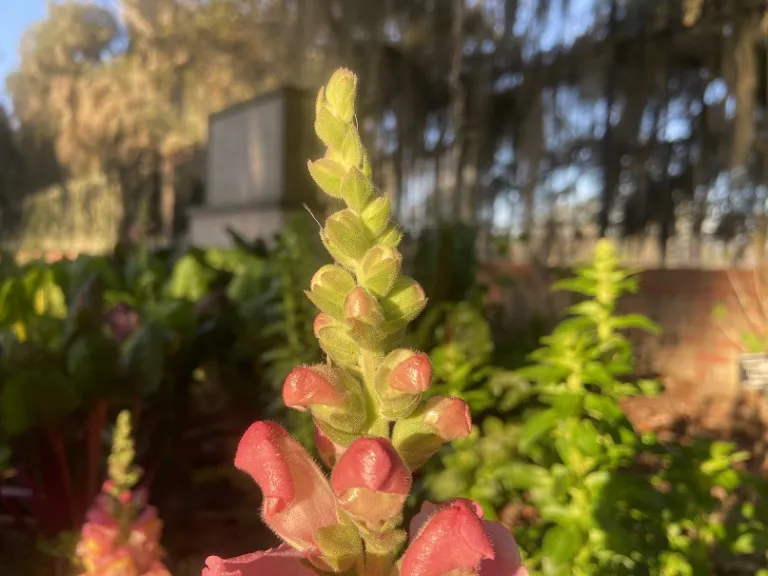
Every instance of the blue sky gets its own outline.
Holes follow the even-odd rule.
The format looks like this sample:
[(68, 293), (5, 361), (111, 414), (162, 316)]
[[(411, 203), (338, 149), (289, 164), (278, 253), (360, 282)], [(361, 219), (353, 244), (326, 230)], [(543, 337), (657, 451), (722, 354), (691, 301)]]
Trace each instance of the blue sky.
[(16, 67), (18, 60), (18, 46), (24, 32), (30, 25), (44, 17), (46, 13), (46, 0), (0, 0), (0, 100), (5, 101), (4, 87), (6, 75)]

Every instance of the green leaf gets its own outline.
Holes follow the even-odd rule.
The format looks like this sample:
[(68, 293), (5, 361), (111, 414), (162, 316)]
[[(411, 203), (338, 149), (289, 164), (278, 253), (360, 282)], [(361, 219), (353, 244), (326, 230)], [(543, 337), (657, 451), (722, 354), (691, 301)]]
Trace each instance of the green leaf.
[(518, 447), (520, 451), (524, 453), (528, 452), (538, 439), (549, 432), (557, 425), (560, 420), (560, 416), (557, 411), (550, 409), (539, 412), (527, 419), (520, 435)]
[(549, 471), (545, 468), (533, 464), (529, 464), (521, 462), (510, 462), (500, 465), (495, 469), (494, 474), (503, 485), (508, 489), (525, 490), (547, 486), (552, 482)]
[(645, 331), (655, 335), (661, 334), (661, 330), (660, 326), (645, 316), (637, 314), (629, 314), (612, 318), (612, 324), (615, 329), (637, 329)]
[(73, 381), (60, 371), (53, 368), (40, 367), (17, 372), (6, 381), (0, 391), (0, 425), (10, 435), (18, 434), (33, 426), (51, 423), (76, 409), (80, 401), (80, 394)]
[(579, 530), (575, 528), (557, 525), (551, 528), (545, 533), (542, 545), (541, 555), (545, 562), (545, 572), (548, 572), (546, 566), (551, 564), (552, 568), (557, 568), (571, 563), (582, 546), (583, 536)]

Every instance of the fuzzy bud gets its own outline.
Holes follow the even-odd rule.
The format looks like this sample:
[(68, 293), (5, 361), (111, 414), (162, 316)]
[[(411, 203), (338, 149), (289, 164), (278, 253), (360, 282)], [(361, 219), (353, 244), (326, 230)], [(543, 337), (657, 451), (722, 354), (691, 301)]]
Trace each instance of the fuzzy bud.
[(393, 248), (397, 248), (403, 238), (403, 234), (399, 227), (394, 224), (390, 224), (377, 238), (378, 243)]
[(483, 560), (491, 560), (495, 558), (493, 544), (476, 509), (466, 500), (458, 499), (443, 505), (425, 524), (403, 555), (400, 566), (399, 576), (443, 576), (449, 574), (468, 576), (479, 576)]
[(369, 203), (364, 209), (361, 216), (364, 225), (374, 239), (383, 233), (389, 222), (391, 215), (391, 201), (388, 196), (378, 196)]
[(341, 182), (340, 189), (341, 196), (345, 201), (351, 210), (356, 214), (361, 214), (374, 192), (374, 186), (362, 173), (357, 167), (351, 167), (344, 176)]
[(365, 324), (374, 326), (384, 322), (384, 314), (376, 298), (370, 294), (362, 287), (357, 286), (350, 291), (345, 300), (344, 305), (344, 317), (348, 320), (354, 320)]
[(412, 480), (411, 473), (387, 439), (383, 438), (362, 437), (355, 440), (338, 460), (331, 477), (331, 485), (340, 505), (345, 512), (368, 531), (377, 533), (389, 531), (398, 526), (402, 520), (402, 510), (411, 488)]
[(428, 356), (422, 353), (418, 353), (405, 349), (397, 349), (390, 353), (384, 360), (378, 369), (375, 378), (375, 388), (380, 401), (380, 410), (383, 416), (392, 419), (407, 417), (417, 408), (421, 400), (422, 394), (431, 384), (432, 374), (432, 367)]
[(347, 295), (356, 285), (353, 277), (341, 267), (333, 265), (325, 265), (318, 270), (310, 282), (310, 291), (304, 291), (312, 303), (323, 312), (325, 312), (338, 319), (343, 319), (344, 302)]
[(357, 217), (349, 210), (343, 210), (331, 215), (328, 219), (321, 235), (324, 245), (334, 259), (346, 268), (354, 270), (358, 262), (372, 245), (367, 233)]
[(347, 131), (340, 150), (342, 161), (346, 167), (355, 169), (360, 168), (363, 160), (364, 150), (357, 128), (354, 124), (347, 125)]
[(341, 198), (342, 194), (341, 190), (342, 184), (342, 180), (345, 174), (345, 170), (342, 165), (329, 158), (322, 158), (316, 161), (308, 161), (308, 168), (311, 176), (318, 186), (328, 195), (335, 198)]
[(361, 384), (343, 370), (326, 365), (317, 365), (310, 367), (299, 367), (293, 370), (284, 381), (283, 392), (283, 399), (286, 406), (300, 410), (309, 409), (315, 419), (326, 423), (344, 432), (353, 433), (361, 431), (366, 423), (366, 400)]
[(397, 421), (394, 427), (392, 437), (393, 443), (409, 467), (413, 470), (424, 464), (443, 444), (468, 435), (471, 431), (472, 426), (469, 408), (465, 401), (452, 397), (435, 396), (426, 402), (425, 406), (407, 418)]
[(333, 75), (325, 88), (325, 99), (336, 117), (344, 123), (350, 123), (354, 118), (357, 87), (357, 76), (348, 69), (339, 69)]
[(334, 320), (329, 314), (321, 312), (316, 318), (313, 325), (314, 334), (318, 338), (321, 349), (336, 363), (343, 367), (354, 368), (356, 365), (359, 352), (359, 348), (352, 338), (350, 337), (348, 328), (343, 324)]
[(423, 311), (427, 303), (427, 299), (423, 289), (420, 284), (411, 278), (406, 276), (401, 276), (397, 280), (393, 288), (386, 298), (382, 299), (381, 304), (388, 319), (405, 323), (411, 322)]
[(358, 277), (359, 283), (377, 297), (382, 298), (388, 295), (394, 286), (399, 276), (402, 264), (402, 256), (395, 250), (385, 245), (377, 245), (367, 251), (361, 263)]
[(315, 122), (315, 129), (316, 133), (323, 143), (328, 147), (335, 150), (341, 150), (343, 144), (349, 127), (339, 119), (334, 116), (327, 106), (321, 106), (317, 114)]

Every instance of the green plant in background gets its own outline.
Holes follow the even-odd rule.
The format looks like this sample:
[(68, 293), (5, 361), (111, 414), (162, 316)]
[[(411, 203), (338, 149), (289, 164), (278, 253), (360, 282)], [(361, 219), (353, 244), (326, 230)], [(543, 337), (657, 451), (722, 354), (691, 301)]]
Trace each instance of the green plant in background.
[[(496, 388), (495, 412), (489, 411), (470, 436), (457, 440), (442, 457), (443, 470), (431, 469), (424, 482), (432, 498), (441, 499), (462, 496), (478, 500), (491, 518), (501, 511), (515, 515), (515, 532), (535, 571), (547, 574), (661, 574), (665, 575), (714, 574), (714, 565), (727, 565), (735, 556), (753, 572), (760, 565), (763, 519), (758, 481), (736, 467), (745, 456), (728, 444), (699, 441), (689, 446), (660, 444), (652, 435), (639, 436), (625, 416), (619, 403), (631, 395), (658, 393), (658, 383), (646, 380), (632, 381), (632, 345), (620, 331), (631, 328), (656, 332), (656, 326), (643, 316), (617, 314), (617, 302), (622, 294), (636, 290), (636, 280), (620, 266), (611, 242), (599, 242), (592, 262), (576, 269), (575, 276), (556, 283), (553, 288), (577, 293), (581, 299), (570, 308), (570, 317), (561, 322), (530, 357), (532, 364), (513, 373), (498, 372), (502, 385)], [(464, 365), (453, 363), (451, 373), (460, 381), (449, 385), (458, 390), (472, 385), (465, 354)], [(445, 350), (437, 350), (436, 358), (446, 357)], [(486, 410), (485, 401), (475, 407)]]

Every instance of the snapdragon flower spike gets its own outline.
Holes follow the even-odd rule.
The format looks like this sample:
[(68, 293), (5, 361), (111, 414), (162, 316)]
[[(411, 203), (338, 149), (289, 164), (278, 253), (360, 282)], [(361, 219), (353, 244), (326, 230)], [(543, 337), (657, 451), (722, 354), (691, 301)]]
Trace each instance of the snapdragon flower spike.
[(466, 576), (479, 576), (483, 560), (493, 560), (495, 556), (493, 545), (482, 521), (477, 504), (460, 499), (450, 502), (439, 509), (425, 524), (406, 550), (400, 562), (400, 576), (443, 576), (447, 574)]
[[(349, 530), (338, 513), (334, 495), (325, 476), (303, 447), (281, 426), (273, 422), (260, 421), (251, 425), (240, 441), (235, 458), (235, 466), (250, 475), (263, 491), (262, 513), (264, 521), (278, 536), (316, 565), (327, 570), (339, 571), (347, 568), (362, 551), (362, 546), (359, 536)], [(339, 538), (349, 553), (334, 548)]]
[(470, 434), (472, 425), (469, 408), (465, 401), (452, 397), (435, 396), (427, 401), (423, 407), (407, 418), (398, 420), (393, 428), (392, 439), (394, 445), (409, 467), (413, 470), (423, 465), (444, 443), (452, 441)]
[(367, 532), (379, 533), (391, 531), (402, 523), (402, 510), (412, 485), (411, 473), (388, 440), (384, 438), (362, 437), (354, 441), (339, 459), (331, 474), (331, 486), (342, 509)]
[(311, 280), (307, 297), (320, 309), (312, 327), (327, 360), (325, 365), (296, 368), (286, 379), (282, 395), (287, 406), (313, 414), (316, 446), (323, 462), (332, 469), (330, 483), (302, 447), (275, 423), (257, 422), (246, 433), (237, 451), (236, 466), (252, 475), (264, 493), (263, 514), (265, 522), (290, 546), (228, 560), (210, 557), (204, 576), (260, 576), (264, 574), (313, 574), (312, 570), (344, 572), (345, 576), (470, 576), (525, 576), (511, 555), (497, 555), (503, 562), (487, 564), (494, 554), (486, 528), (471, 505), (463, 501), (443, 506), (417, 535), (399, 562), (398, 556), (409, 535), (400, 527), (403, 507), (411, 488), (412, 473), (445, 443), (471, 432), (468, 405), (460, 399), (439, 397), (423, 400), (433, 375), (428, 356), (401, 347), (407, 325), (422, 312), (428, 300), (417, 280), (401, 275), (402, 257), (397, 250), (404, 234), (392, 218), (392, 204), (385, 195), (379, 195), (372, 179), (370, 163), (360, 137), (354, 110), (358, 78), (349, 70), (340, 69), (317, 95), (315, 132), (327, 148), (322, 158), (309, 162), (309, 172), (322, 191), (345, 205), (328, 217), (319, 235), (335, 263), (321, 267)]

